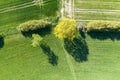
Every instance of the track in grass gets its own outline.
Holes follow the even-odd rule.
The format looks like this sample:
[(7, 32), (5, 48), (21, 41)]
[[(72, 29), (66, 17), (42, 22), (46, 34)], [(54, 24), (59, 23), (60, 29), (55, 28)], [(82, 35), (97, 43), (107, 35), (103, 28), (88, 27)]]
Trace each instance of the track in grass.
[(78, 80), (77, 79), (75, 72), (74, 67), (71, 61), (70, 57), (64, 48), (63, 46), (63, 48), (66, 59), (67, 62), (69, 67), (74, 80)]
[(1, 9), (0, 8), (0, 13), (2, 13), (14, 10), (20, 9), (28, 7), (35, 5), (34, 2), (29, 2), (27, 3), (22, 4), (15, 6), (9, 7)]
[(95, 0), (97, 1), (93, 0), (75, 0), (75, 18), (79, 23), (79, 21), (86, 22), (93, 20), (111, 20), (109, 21), (113, 20), (116, 21), (120, 21), (120, 0)]

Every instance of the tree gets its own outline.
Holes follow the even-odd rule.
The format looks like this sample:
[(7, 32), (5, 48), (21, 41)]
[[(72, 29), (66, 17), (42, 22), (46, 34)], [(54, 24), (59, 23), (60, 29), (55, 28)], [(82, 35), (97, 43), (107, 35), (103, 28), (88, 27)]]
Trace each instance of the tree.
[(54, 32), (55, 36), (59, 38), (60, 39), (64, 39), (73, 40), (75, 38), (77, 30), (76, 32), (76, 21), (74, 19), (66, 18), (61, 21), (59, 22), (61, 23), (57, 23), (59, 24), (55, 27)]

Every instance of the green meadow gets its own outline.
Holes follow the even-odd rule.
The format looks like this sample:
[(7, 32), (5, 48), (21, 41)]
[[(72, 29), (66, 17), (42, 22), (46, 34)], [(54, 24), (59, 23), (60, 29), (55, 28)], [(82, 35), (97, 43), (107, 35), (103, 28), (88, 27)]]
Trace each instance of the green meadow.
[[(78, 42), (80, 44), (74, 44), (77, 46), (83, 46), (82, 39), (86, 46), (80, 47), (82, 52), (87, 51), (87, 54), (84, 55), (81, 53), (81, 61), (77, 61), (75, 57), (65, 48), (65, 44), (63, 40), (60, 40), (54, 36), (53, 31), (50, 31), (50, 33), (48, 33), (43, 36), (42, 35), (43, 39), (41, 42), (41, 46), (36, 47), (32, 47), (31, 42), (32, 39), (28, 37), (24, 37), (21, 33), (17, 31), (16, 27), (20, 24), (26, 21), (38, 19), (43, 19), (43, 14), (39, 5), (34, 5), (33, 6), (27, 7), (6, 12), (2, 13), (0, 13), (0, 33), (2, 33), (5, 35), (4, 42), (2, 45), (0, 43), (0, 80), (119, 80), (120, 78), (119, 74), (120, 72), (120, 67), (119, 69), (120, 63), (120, 49), (119, 51), (120, 45), (120, 40), (119, 35), (115, 34), (111, 36), (106, 35), (102, 34), (98, 35), (96, 34), (92, 35), (88, 34), (85, 34), (85, 38), (80, 39)], [(76, 0), (76, 7), (81, 8), (88, 8), (92, 5), (91, 9), (92, 8), (113, 9), (120, 9), (120, 0), (95, 0), (97, 1), (91, 0)], [(81, 14), (76, 13), (76, 16), (81, 17), (79, 18), (85, 20), (94, 19), (101, 19), (116, 20), (120, 18), (119, 14), (113, 15), (115, 14), (102, 14), (96, 13), (95, 15), (90, 13), (79, 13)], [(0, 9), (2, 9), (8, 7), (15, 6), (29, 2), (33, 1), (31, 0), (0, 0)], [(56, 8), (50, 6), (50, 4), (54, 4), (53, 6), (56, 4), (55, 2), (49, 4), (49, 6), (44, 8), (50, 8), (50, 10), (46, 10), (45, 14), (44, 16), (45, 18), (49, 16), (46, 12), (52, 10), (56, 10)], [(46, 50), (46, 46), (43, 45), (47, 45), (48, 53)], [(74, 49), (73, 45), (71, 50), (75, 50)], [(101, 5), (97, 5), (101, 2), (102, 3)], [(110, 5), (106, 7), (104, 5)], [(79, 50), (75, 53), (80, 52)], [(54, 26), (53, 25), (52, 30), (53, 30)], [(42, 11), (45, 11), (44, 9)], [(87, 4), (89, 3), (90, 5)]]
[[(75, 18), (79, 21), (80, 20), (85, 20), (83, 21), (87, 20), (85, 21), (90, 20), (109, 20), (120, 21), (119, 16), (120, 18), (119, 14), (120, 16), (120, 0), (75, 0), (75, 7), (77, 10), (75, 12), (76, 16), (75, 14)], [(79, 16), (79, 20), (78, 18)]]

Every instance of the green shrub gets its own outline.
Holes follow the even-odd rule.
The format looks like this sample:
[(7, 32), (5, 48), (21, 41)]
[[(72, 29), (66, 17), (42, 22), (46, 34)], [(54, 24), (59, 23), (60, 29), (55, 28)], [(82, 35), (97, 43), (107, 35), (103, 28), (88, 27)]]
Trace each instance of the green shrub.
[(114, 21), (108, 21), (102, 20), (98, 20), (96, 21), (92, 21), (88, 23), (86, 27), (88, 32), (91, 31), (107, 31), (116, 32), (120, 32), (120, 22)]
[(43, 38), (37, 34), (32, 34), (32, 39), (33, 37), (32, 44), (30, 44), (34, 47), (36, 47), (40, 45), (40, 42)]
[(54, 31), (55, 36), (61, 39), (65, 39), (72, 40), (75, 38), (77, 30), (76, 32), (76, 21), (73, 19), (66, 18), (64, 19), (59, 23), (58, 24), (55, 28)]
[(18, 31), (23, 32), (31, 31), (36, 30), (38, 29), (47, 27), (51, 25), (49, 22), (42, 20), (32, 20), (21, 24), (17, 27)]

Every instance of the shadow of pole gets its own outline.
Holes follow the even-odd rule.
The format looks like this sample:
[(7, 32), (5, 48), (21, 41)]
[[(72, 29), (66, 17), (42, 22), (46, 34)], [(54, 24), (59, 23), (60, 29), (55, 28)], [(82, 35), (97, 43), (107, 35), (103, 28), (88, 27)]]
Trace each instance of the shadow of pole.
[(54, 66), (58, 64), (58, 56), (56, 56), (52, 50), (51, 50), (49, 46), (42, 44), (40, 46), (42, 49), (44, 53), (45, 54), (49, 57), (48, 58), (49, 63), (53, 65)]
[(88, 61), (87, 60), (89, 59), (87, 57), (89, 53), (88, 47), (84, 39), (78, 38), (76, 38), (72, 41), (64, 40), (64, 47), (69, 54), (78, 62)]

